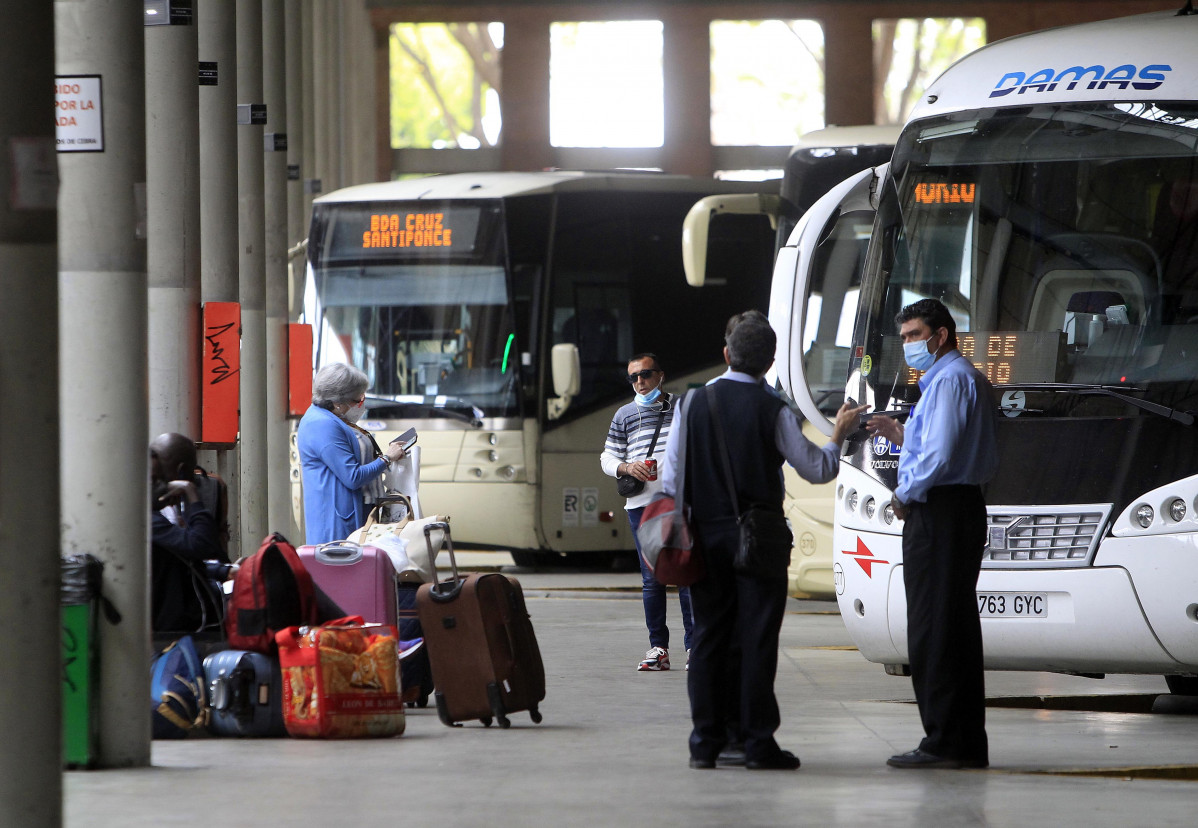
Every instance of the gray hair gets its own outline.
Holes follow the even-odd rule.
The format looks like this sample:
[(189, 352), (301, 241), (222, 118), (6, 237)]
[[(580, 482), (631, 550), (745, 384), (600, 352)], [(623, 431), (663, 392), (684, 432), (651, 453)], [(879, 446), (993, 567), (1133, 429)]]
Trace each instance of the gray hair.
[(777, 340), (766, 316), (759, 311), (751, 310), (733, 317), (729, 321), (725, 341), (728, 351), (730, 368), (757, 377), (763, 376), (774, 360)]
[(312, 404), (330, 410), (335, 403), (356, 402), (365, 392), (370, 384), (366, 374), (354, 367), (343, 363), (331, 363), (320, 368), (315, 375), (313, 382)]

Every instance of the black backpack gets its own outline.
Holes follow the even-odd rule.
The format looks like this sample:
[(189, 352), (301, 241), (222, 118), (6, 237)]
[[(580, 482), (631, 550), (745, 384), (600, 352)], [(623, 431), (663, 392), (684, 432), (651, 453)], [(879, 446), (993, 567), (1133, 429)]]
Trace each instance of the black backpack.
[(201, 503), (213, 516), (217, 529), (218, 537), (222, 553), (221, 559), (225, 564), (229, 562), (228, 548), (230, 537), (230, 528), (228, 518), (228, 488), (226, 483), (219, 475), (212, 473), (197, 465), (194, 471), (193, 483), (196, 488)]

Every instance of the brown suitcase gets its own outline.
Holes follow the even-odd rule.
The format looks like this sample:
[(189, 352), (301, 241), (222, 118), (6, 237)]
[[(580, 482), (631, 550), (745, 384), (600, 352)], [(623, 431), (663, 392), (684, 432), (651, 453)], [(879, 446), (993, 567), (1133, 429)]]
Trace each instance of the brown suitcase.
[(511, 726), (507, 714), (527, 710), (534, 724), (543, 720), (537, 706), (546, 693), (543, 663), (519, 583), (497, 573), (477, 573), (462, 577), (458, 575), (448, 523), (431, 523), (424, 528), (431, 561), (435, 561), (435, 550), (431, 549), (430, 532), (443, 529), (453, 574), (452, 580), (420, 585), (417, 595), (417, 609), (432, 670), (435, 704), (442, 723), (458, 727), (463, 720), (477, 719), (489, 727), (494, 719), (503, 729)]

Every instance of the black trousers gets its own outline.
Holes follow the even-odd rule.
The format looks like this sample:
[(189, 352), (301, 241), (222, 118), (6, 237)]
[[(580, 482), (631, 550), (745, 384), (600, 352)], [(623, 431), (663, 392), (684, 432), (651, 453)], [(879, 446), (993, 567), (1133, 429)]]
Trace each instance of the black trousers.
[(975, 486), (941, 486), (930, 489), (926, 503), (912, 503), (903, 529), (903, 555), (908, 627), (908, 645), (912, 682), (926, 736), (919, 748), (942, 757), (988, 761), (988, 745), (985, 727), (985, 700), (982, 637), (975, 592), (986, 534), (986, 508), (980, 489)]
[(774, 737), (781, 719), (774, 691), (780, 629), (787, 599), (786, 577), (762, 579), (736, 573), (731, 565), (740, 534), (735, 522), (695, 525), (696, 539), (704, 553), (707, 573), (703, 580), (691, 586), (693, 633), (688, 682), (693, 728), (689, 743), (692, 758), (714, 759), (737, 729), (737, 711), (747, 759), (767, 758), (779, 749)]

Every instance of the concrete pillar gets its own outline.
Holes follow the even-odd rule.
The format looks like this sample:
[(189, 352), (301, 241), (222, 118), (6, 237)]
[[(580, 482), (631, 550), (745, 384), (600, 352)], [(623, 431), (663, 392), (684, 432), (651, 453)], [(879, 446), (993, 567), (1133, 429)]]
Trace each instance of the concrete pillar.
[(342, 152), (343, 174), (341, 187), (378, 181), (376, 89), (375, 42), (369, 14), (362, 0), (348, 0), (341, 5), (342, 23), (342, 35), (340, 43), (342, 58), (341, 83), (338, 96), (343, 102), (344, 114), (341, 120), (343, 135)]
[(241, 455), (241, 537), (243, 550), (253, 549), (270, 530), (267, 511), (268, 483), (266, 396), (265, 232), (263, 124), (245, 123), (253, 120), (253, 107), (263, 105), (262, 0), (239, 0), (236, 5), (237, 49), (236, 83), (238, 106), (237, 151), (238, 169), (238, 250), (239, 296), (242, 323), (240, 451)]
[(288, 194), (287, 167), (288, 153), (284, 0), (262, 0), (263, 89), (267, 112), (264, 164), (265, 208), (265, 338), (266, 376), (267, 527), (273, 531), (290, 532), (289, 425), (287, 418), (287, 368), (288, 277), (287, 268), (288, 229)]
[(11, 3), (0, 9), (0, 28), (9, 40), (0, 52), (0, 87), (6, 104), (0, 108), (0, 145), (12, 154), (0, 170), (0, 363), (0, 582), (0, 630), (20, 630), (22, 634), (0, 636), (0, 675), (7, 677), (0, 714), (0, 825), (57, 828), (62, 822), (61, 725), (61, 649), (59, 607), (59, 461), (57, 220), (55, 211), (57, 176), (54, 137), (54, 9), (49, 3)]
[(100, 762), (103, 767), (145, 766), (150, 762), (150, 722), (146, 707), (149, 662), (147, 378), (147, 296), (145, 218), (145, 73), (142, 5), (114, 0), (55, 3), (57, 74), (100, 77), (103, 151), (59, 153), (60, 362), (62, 547), (68, 553), (91, 552), (106, 561), (105, 590), (124, 617), (120, 625), (101, 624)]
[[(307, 237), (308, 219), (304, 197), (303, 162), (306, 137), (304, 130), (304, 113), (311, 107), (304, 97), (304, 76), (303, 33), (304, 3), (291, 2), (285, 4), (285, 98), (288, 140), (287, 163), (287, 203), (288, 207), (287, 244), (290, 249)], [(288, 304), (290, 321), (297, 321), (301, 310), (303, 290), (303, 274), (302, 259), (295, 259), (291, 268)]]
[(708, 176), (712, 175), (714, 162), (710, 138), (711, 109), (710, 100), (710, 49), (709, 20), (705, 15), (696, 15), (692, 8), (678, 7), (663, 14), (664, 117), (664, 171), (668, 173)]
[(503, 49), (501, 53), (503, 88), (503, 136), (500, 149), (502, 154), (501, 168), (505, 170), (539, 170), (553, 165), (553, 157), (549, 135), (549, 83), (550, 37), (548, 18), (537, 10), (512, 13), (505, 21)]
[[(237, 204), (236, 43), (235, 0), (203, 0), (195, 5), (199, 61), (206, 74), (198, 90), (200, 127), (201, 302), (238, 302), (238, 224), (235, 217)], [(241, 556), (240, 462), (238, 449), (201, 450), (199, 462), (223, 477), (228, 485), (230, 534), (229, 553), (233, 561)], [(252, 552), (256, 545), (245, 550)]]
[(391, 140), (391, 113), (390, 60), (391, 30), (389, 24), (382, 24), (372, 32), (373, 40), (375, 99), (375, 147), (376, 181), (388, 181), (392, 179), (394, 161)]
[(329, 193), (342, 186), (340, 167), (341, 132), (338, 126), (342, 116), (341, 102), (338, 95), (340, 62), (339, 49), (340, 13), (336, 0), (315, 0), (314, 8), (313, 51), (313, 64), (314, 150), (315, 178), (320, 181), (322, 193)]
[(200, 268), (199, 99), (197, 81), (197, 31), (192, 19), (178, 25), (147, 25), (145, 31), (146, 87), (146, 138), (148, 315), (149, 337), (149, 438), (173, 430), (199, 439)]
[(325, 53), (322, 47), (324, 0), (302, 0), (303, 16), (302, 41), (303, 98), (305, 105), (302, 115), (305, 140), (303, 151), (301, 174), (304, 178), (305, 210), (310, 217), (312, 200), (325, 188), (320, 176), (323, 165), (318, 159), (322, 156), (324, 144), (327, 140), (327, 132), (317, 113), (323, 113), (323, 103), (319, 100), (320, 86), (318, 79), (322, 76), (325, 60)]
[(844, 13), (822, 19), (825, 35), (825, 111), (827, 124), (840, 126), (870, 124), (874, 123), (873, 102), (873, 58), (872, 21), (870, 16)]

